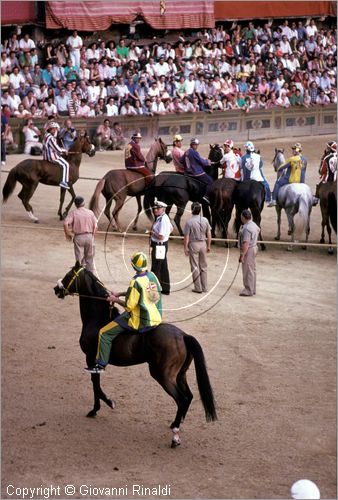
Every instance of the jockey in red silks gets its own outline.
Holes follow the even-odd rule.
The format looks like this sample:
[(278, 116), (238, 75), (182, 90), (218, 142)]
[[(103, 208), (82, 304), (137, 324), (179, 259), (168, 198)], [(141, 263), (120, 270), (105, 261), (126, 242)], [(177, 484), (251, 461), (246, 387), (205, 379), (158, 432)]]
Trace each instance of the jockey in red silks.
[(329, 182), (333, 182), (337, 180), (337, 143), (334, 141), (330, 141), (326, 144), (326, 148), (323, 156), (321, 162), (319, 169), (320, 179), (319, 183), (316, 186), (316, 191), (315, 196), (314, 203), (317, 204), (319, 200), (319, 187), (323, 184)]
[(235, 150), (233, 141), (231, 139), (227, 139), (224, 143), (224, 154), (220, 162), (223, 168), (223, 178), (230, 178), (241, 181), (241, 168), (240, 170), (241, 162), (241, 157), (239, 153)]
[(145, 182), (145, 186), (148, 186), (152, 181), (154, 175), (145, 165), (145, 159), (141, 151), (140, 144), (142, 137), (139, 132), (132, 134), (131, 140), (125, 149), (125, 166), (128, 170), (143, 174)]
[(63, 169), (62, 181), (59, 184), (61, 188), (69, 189), (68, 180), (69, 182), (69, 164), (60, 154), (69, 154), (67, 150), (59, 146), (56, 139), (58, 131), (61, 128), (57, 122), (50, 122), (46, 127), (46, 133), (44, 137), (43, 144), (43, 159), (52, 163), (61, 166)]

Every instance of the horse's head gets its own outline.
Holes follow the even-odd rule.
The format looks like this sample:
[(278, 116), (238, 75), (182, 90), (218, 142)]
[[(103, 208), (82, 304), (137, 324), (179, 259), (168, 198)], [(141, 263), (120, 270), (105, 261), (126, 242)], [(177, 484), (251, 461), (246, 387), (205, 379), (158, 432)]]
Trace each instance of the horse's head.
[(170, 163), (172, 160), (172, 155), (171, 150), (168, 149), (168, 145), (163, 142), (161, 138), (158, 138), (157, 141), (160, 147), (159, 158), (163, 159), (166, 163)]
[(98, 298), (105, 298), (110, 294), (97, 277), (92, 272), (88, 271), (77, 261), (74, 267), (65, 275), (63, 279), (59, 279), (56, 286), (54, 287), (54, 291), (58, 298), (62, 299), (67, 295), (77, 294), (87, 296), (87, 297), (92, 296)]
[(224, 151), (222, 147), (218, 144), (211, 144), (209, 145), (210, 149), (208, 159), (212, 162), (216, 163), (220, 162), (220, 161), (224, 154)]
[(285, 163), (285, 158), (283, 152), (284, 154), (284, 149), (279, 148), (275, 148), (275, 154), (273, 159), (272, 162), (275, 172), (277, 172), (278, 167), (284, 163)]
[(81, 147), (81, 151), (85, 153), (90, 157), (94, 156), (96, 151), (95, 147), (91, 142), (89, 137), (86, 131), (81, 131), (79, 135), (77, 140), (80, 142)]

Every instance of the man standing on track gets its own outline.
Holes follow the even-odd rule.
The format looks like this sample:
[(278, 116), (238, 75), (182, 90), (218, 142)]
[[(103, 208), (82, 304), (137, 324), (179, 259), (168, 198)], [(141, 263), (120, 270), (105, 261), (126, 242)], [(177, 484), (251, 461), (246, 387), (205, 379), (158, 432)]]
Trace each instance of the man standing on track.
[(76, 196), (74, 201), (76, 208), (66, 218), (64, 222), (64, 231), (67, 240), (72, 241), (73, 239), (74, 247), (75, 259), (89, 271), (96, 275), (97, 274), (94, 262), (95, 249), (94, 236), (97, 230), (97, 220), (94, 214), (91, 210), (85, 208), (85, 202), (84, 198), (80, 196)]
[(198, 293), (207, 292), (207, 265), (206, 254), (210, 252), (211, 246), (211, 228), (208, 220), (200, 215), (202, 207), (200, 203), (194, 202), (191, 207), (192, 213), (192, 217), (187, 222), (184, 228), (184, 251), (186, 256), (189, 256), (190, 264), (194, 286), (192, 290), (193, 292)]
[(157, 276), (162, 288), (162, 294), (169, 295), (170, 293), (170, 280), (167, 259), (169, 237), (173, 229), (173, 227), (168, 216), (165, 212), (167, 205), (160, 201), (155, 200), (154, 205), (155, 221), (152, 227), (151, 234), (151, 243), (152, 251), (151, 255), (152, 261), (151, 271)]
[(242, 225), (239, 234), (239, 241), (240, 253), (239, 262), (242, 263), (243, 283), (244, 287), (239, 296), (252, 296), (256, 294), (256, 256), (258, 248), (257, 245), (257, 241), (260, 229), (252, 220), (252, 216), (249, 209), (244, 209), (241, 215), (241, 219)]

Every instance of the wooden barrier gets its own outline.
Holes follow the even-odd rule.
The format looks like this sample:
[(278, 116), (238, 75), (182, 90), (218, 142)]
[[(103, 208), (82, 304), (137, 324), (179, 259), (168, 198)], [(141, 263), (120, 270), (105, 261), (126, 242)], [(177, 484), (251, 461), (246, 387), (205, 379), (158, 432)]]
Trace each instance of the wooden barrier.
[[(298, 108), (262, 110), (253, 110), (248, 113), (236, 110), (230, 110), (225, 112), (219, 111), (212, 113), (186, 113), (171, 115), (124, 117), (126, 116), (110, 117), (111, 125), (116, 121), (122, 126), (125, 135), (128, 140), (135, 130), (140, 130), (144, 138), (143, 144), (149, 144), (155, 136), (159, 136), (170, 145), (174, 134), (180, 133), (187, 144), (189, 139), (195, 136), (209, 143), (223, 142), (226, 137), (230, 137), (236, 142), (244, 142), (248, 140), (258, 140), (285, 137), (326, 135), (336, 133), (337, 125), (337, 110), (335, 105), (330, 105), (326, 107)], [(76, 129), (86, 129), (92, 138), (97, 127), (103, 122), (106, 117), (94, 117), (92, 118), (73, 118), (72, 122)], [(22, 129), (26, 120), (11, 118), (10, 122), (15, 140), (19, 146), (19, 152), (23, 152), (24, 140)], [(34, 123), (41, 131), (47, 119), (34, 119)], [(56, 120), (61, 126), (66, 118)]]

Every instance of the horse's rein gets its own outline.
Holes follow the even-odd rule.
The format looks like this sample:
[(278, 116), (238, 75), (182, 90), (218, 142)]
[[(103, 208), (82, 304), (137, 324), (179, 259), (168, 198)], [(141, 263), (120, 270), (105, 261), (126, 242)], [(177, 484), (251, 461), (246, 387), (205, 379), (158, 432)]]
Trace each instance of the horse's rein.
[[(106, 301), (108, 297), (91, 296), (89, 295), (79, 294), (77, 290), (77, 277), (78, 279), (80, 273), (84, 270), (84, 267), (82, 267), (77, 271), (73, 271), (74, 273), (70, 280), (70, 281), (65, 289), (68, 293), (70, 295), (75, 295), (81, 297), (87, 298), (91, 298), (97, 300), (102, 300)], [(72, 285), (75, 280), (76, 288), (76, 292), (73, 293), (69, 292), (69, 289), (71, 285)], [(111, 292), (107, 289), (99, 279), (97, 279), (97, 281), (107, 293), (109, 296)]]

